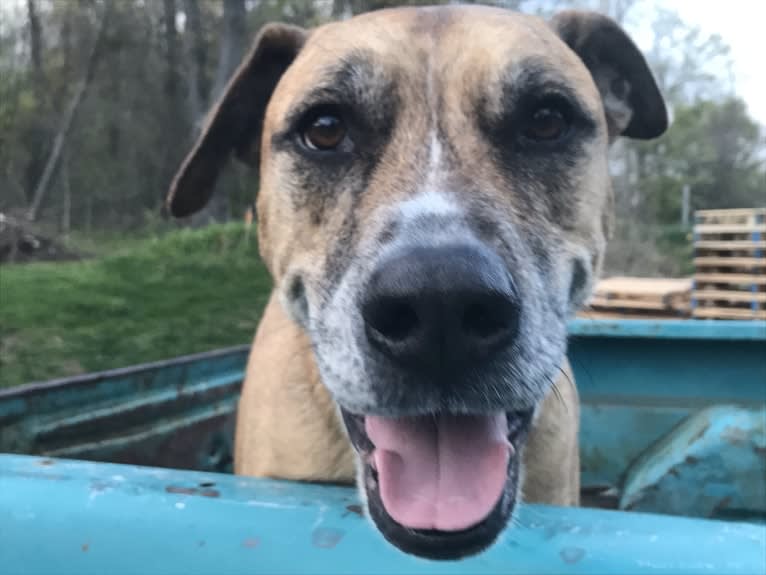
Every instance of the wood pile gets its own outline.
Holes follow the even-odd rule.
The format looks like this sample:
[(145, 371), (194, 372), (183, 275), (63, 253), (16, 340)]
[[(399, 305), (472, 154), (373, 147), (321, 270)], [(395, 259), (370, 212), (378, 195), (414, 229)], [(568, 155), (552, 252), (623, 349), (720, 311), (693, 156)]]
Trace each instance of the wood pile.
[(23, 217), (15, 217), (9, 214), (0, 212), (0, 264), (19, 263), (38, 261), (51, 261), (80, 259), (80, 255), (66, 247), (63, 243)]
[(612, 277), (600, 280), (590, 301), (590, 309), (582, 313), (582, 317), (597, 319), (602, 318), (664, 319), (685, 318), (689, 314), (692, 283), (691, 278), (670, 279), (631, 277)]
[(694, 228), (695, 270), (691, 301), (691, 314), (696, 318), (733, 319), (766, 319), (766, 208), (753, 209), (713, 210), (696, 211)]

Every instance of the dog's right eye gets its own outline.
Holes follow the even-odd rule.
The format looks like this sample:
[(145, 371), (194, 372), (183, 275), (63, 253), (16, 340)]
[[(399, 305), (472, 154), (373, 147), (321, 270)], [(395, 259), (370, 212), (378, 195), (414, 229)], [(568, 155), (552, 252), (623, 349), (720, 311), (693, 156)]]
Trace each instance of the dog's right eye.
[(310, 117), (304, 126), (301, 136), (302, 141), (307, 148), (316, 151), (332, 151), (336, 150), (349, 151), (342, 148), (349, 148), (348, 131), (344, 121), (339, 115), (327, 112), (316, 114)]

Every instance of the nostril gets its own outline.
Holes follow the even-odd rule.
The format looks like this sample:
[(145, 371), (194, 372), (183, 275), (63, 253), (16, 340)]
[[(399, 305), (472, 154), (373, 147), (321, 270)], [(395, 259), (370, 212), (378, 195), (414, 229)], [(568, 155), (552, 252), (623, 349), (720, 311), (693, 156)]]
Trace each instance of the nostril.
[(417, 313), (412, 305), (403, 299), (387, 297), (382, 297), (365, 307), (364, 318), (368, 326), (385, 338), (391, 341), (400, 341), (408, 338), (417, 330), (419, 319)]
[(490, 340), (510, 335), (514, 329), (515, 321), (515, 307), (504, 297), (499, 295), (468, 304), (464, 309), (461, 328), (466, 336), (480, 340)]

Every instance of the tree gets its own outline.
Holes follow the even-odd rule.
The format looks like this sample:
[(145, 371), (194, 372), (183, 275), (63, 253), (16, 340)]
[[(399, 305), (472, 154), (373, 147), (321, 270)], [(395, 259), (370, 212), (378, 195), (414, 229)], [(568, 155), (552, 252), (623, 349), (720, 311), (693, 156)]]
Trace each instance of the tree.
[(222, 33), (220, 47), (220, 51), (213, 92), (213, 96), (216, 100), (223, 91), (226, 84), (240, 62), (245, 50), (247, 35), (247, 13), (245, 0), (223, 0), (223, 12)]
[(93, 78), (97, 64), (102, 52), (104, 35), (110, 12), (109, 5), (106, 6), (99, 29), (98, 33), (87, 61), (85, 70), (72, 99), (64, 114), (57, 132), (54, 138), (51, 150), (40, 178), (35, 187), (29, 207), (26, 213), (27, 218), (31, 221), (35, 220), (56, 168), (74, 120), (87, 90)]
[[(247, 33), (247, 13), (245, 0), (223, 0), (223, 8), (222, 31), (218, 61), (212, 93), (211, 103), (217, 99), (223, 92), (227, 83), (239, 64), (245, 52)], [(229, 218), (230, 206), (229, 196), (232, 185), (230, 181), (224, 181), (217, 193), (213, 195), (207, 206), (198, 214), (193, 217), (192, 221), (194, 225), (201, 225), (216, 221), (220, 222), (225, 221)]]
[[(653, 15), (653, 37), (650, 47), (644, 52), (673, 117), (676, 110), (704, 100), (717, 101), (730, 97), (733, 92), (733, 85), (729, 80), (731, 65), (729, 48), (718, 35), (704, 36), (699, 29), (684, 22), (675, 12), (660, 8)], [(647, 206), (647, 188), (651, 185), (648, 181), (656, 176), (653, 166), (663, 141), (641, 142), (621, 139), (614, 148), (612, 153), (617, 215), (627, 221), (634, 221), (638, 217), (648, 217)], [(675, 121), (671, 121), (668, 133), (672, 135), (676, 130)], [(622, 15), (629, 21), (630, 12)], [(727, 77), (727, 81), (721, 81), (721, 74)], [(648, 224), (656, 223), (652, 219)]]
[(45, 148), (47, 136), (48, 105), (45, 82), (45, 73), (43, 67), (43, 53), (44, 49), (42, 25), (36, 0), (27, 0), (27, 14), (29, 30), (29, 48), (31, 68), (31, 88), (37, 108), (39, 112), (30, 124), (29, 129), (26, 135), (29, 152), (29, 156), (25, 172), (25, 189), (27, 198), (31, 198), (34, 183), (45, 161)]
[(202, 118), (209, 99), (210, 83), (207, 67), (208, 57), (208, 47), (202, 24), (202, 14), (199, 0), (184, 0), (184, 10), (188, 32), (184, 35), (188, 38), (186, 47), (189, 91), (189, 108), (190, 116), (195, 123)]
[(648, 201), (643, 211), (644, 219), (661, 223), (677, 223), (680, 219), (682, 190), (685, 184), (691, 189), (691, 209), (739, 208), (766, 205), (766, 168), (761, 153), (763, 142), (759, 126), (748, 115), (744, 102), (736, 97), (719, 102), (705, 101), (677, 107), (673, 127), (662, 139), (641, 144), (647, 149), (647, 174), (642, 183)]

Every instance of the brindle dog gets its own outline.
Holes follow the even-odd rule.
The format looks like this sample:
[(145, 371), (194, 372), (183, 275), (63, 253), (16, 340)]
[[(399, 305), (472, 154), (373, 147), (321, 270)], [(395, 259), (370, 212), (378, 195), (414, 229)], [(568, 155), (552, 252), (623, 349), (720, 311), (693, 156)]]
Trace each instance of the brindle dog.
[(654, 138), (668, 127), (665, 103), (639, 50), (614, 22), (595, 13), (563, 12), (549, 21), (482, 6), (383, 10), (309, 30), (283, 25), (266, 25), (210, 115), (203, 132), (172, 184), (167, 205), (173, 215), (186, 217), (204, 206), (227, 159), (233, 154), (261, 170), (257, 202), (259, 247), (276, 285), (254, 341), (238, 415), (235, 467), (240, 474), (318, 481), (353, 481), (355, 474), (370, 517), (388, 540), (406, 552), (434, 558), (456, 558), (486, 549), (506, 526), (519, 499), (572, 506), (578, 504), (578, 398), (566, 361), (566, 320), (587, 298), (598, 275), (611, 222), (612, 193), (607, 166), (608, 147), (617, 137)]

